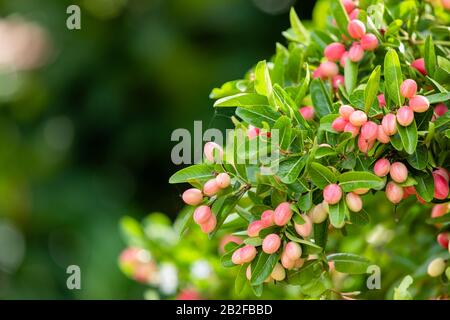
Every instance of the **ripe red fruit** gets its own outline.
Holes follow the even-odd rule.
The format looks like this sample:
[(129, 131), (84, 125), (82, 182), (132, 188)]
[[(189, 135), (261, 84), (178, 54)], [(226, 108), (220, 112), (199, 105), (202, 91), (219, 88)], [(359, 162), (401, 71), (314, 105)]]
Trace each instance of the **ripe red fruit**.
[(396, 116), (393, 114), (389, 113), (384, 116), (382, 120), (382, 126), (385, 134), (389, 136), (393, 135), (397, 132), (396, 121)]
[(385, 159), (386, 158), (381, 158), (375, 162), (374, 168), (374, 172), (377, 176), (382, 177), (386, 176), (389, 173), (390, 169), (390, 164), (389, 160)]
[(319, 78), (323, 80), (327, 78), (326, 77), (323, 73), (323, 72), (321, 68), (321, 66), (318, 67), (314, 70), (312, 75), (313, 79)]
[(358, 62), (362, 60), (364, 56), (364, 50), (360, 44), (358, 43), (353, 43), (351, 47), (348, 52), (348, 58), (353, 62)]
[(217, 219), (216, 219), (215, 215), (212, 214), (208, 220), (205, 223), (201, 224), (200, 223), (200, 227), (203, 233), (208, 233), (212, 232), (215, 228), (217, 223)]
[(421, 113), (426, 111), (428, 110), (430, 105), (429, 100), (425, 97), (420, 95), (416, 95), (409, 100), (409, 107), (415, 112)]
[(382, 126), (383, 125), (378, 125), (377, 140), (381, 143), (385, 144), (389, 143), (390, 139), (388, 135), (385, 132)]
[(400, 87), (400, 92), (403, 97), (410, 99), (416, 95), (417, 89), (417, 84), (414, 80), (410, 79), (407, 79), (403, 81)]
[(251, 140), (257, 137), (260, 133), (260, 129), (259, 128), (252, 126), (254, 125), (249, 125), (249, 126), (247, 130), (247, 135), (250, 140)]
[(258, 236), (260, 231), (268, 226), (266, 224), (260, 220), (257, 220), (252, 222), (248, 225), (247, 232), (247, 233), (249, 237), (256, 237)]
[(445, 203), (443, 204), (436, 204), (433, 208), (431, 213), (431, 217), (434, 218), (436, 218), (445, 215), (449, 210), (449, 204)]
[(449, 175), (448, 171), (444, 168), (439, 168), (433, 171), (435, 172), (433, 173), (441, 175), (448, 183), (449, 179)]
[(449, 191), (449, 185), (447, 180), (441, 175), (435, 172), (433, 172), (434, 184), (434, 197), (437, 199), (443, 200), (447, 198)]
[(343, 75), (338, 74), (332, 78), (332, 84), (334, 89), (338, 89), (339, 87), (339, 85), (344, 85), (345, 79)]
[(440, 103), (436, 105), (434, 109), (434, 112), (437, 117), (439, 117), (445, 114), (448, 110), (447, 106), (443, 103)]
[(398, 204), (403, 198), (404, 193), (403, 188), (392, 181), (391, 181), (387, 183), (385, 192), (387, 197), (389, 201), (395, 204)]
[(320, 68), (322, 75), (327, 78), (330, 78), (338, 74), (339, 73), (339, 69), (336, 63), (330, 61), (326, 61), (321, 63)]
[(364, 50), (371, 51), (375, 50), (378, 46), (378, 40), (376, 36), (370, 33), (368, 33), (361, 37), (361, 38), (360, 42), (361, 46)]
[(338, 203), (342, 197), (342, 190), (340, 186), (336, 184), (330, 184), (325, 187), (323, 191), (323, 195), (324, 199), (327, 203), (332, 205)]
[(359, 19), (358, 18), (360, 11), (360, 10), (356, 8), (355, 10), (354, 8), (354, 10), (350, 12), (349, 17), (350, 21), (351, 20)]
[(265, 253), (270, 254), (272, 254), (276, 252), (280, 247), (281, 243), (281, 239), (278, 234), (273, 233), (268, 235), (263, 239), (262, 245), (262, 249)]
[(339, 109), (339, 113), (341, 117), (341, 118), (348, 121), (352, 113), (355, 111), (354, 108), (349, 105), (342, 105)]
[(341, 117), (337, 117), (332, 123), (332, 125), (331, 125), (334, 130), (338, 132), (343, 132), (345, 127), (346, 126), (348, 122), (344, 119)]
[(288, 202), (283, 202), (277, 206), (274, 212), (274, 220), (275, 224), (279, 226), (283, 226), (287, 224), (290, 220), (292, 216), (292, 211), (290, 207), (290, 203)]
[(272, 210), (266, 210), (262, 213), (261, 218), (261, 220), (263, 224), (267, 227), (274, 225), (274, 211)]
[(203, 187), (203, 193), (207, 196), (214, 196), (220, 189), (219, 185), (217, 183), (216, 179), (211, 179), (206, 182)]
[(349, 132), (353, 135), (351, 136), (354, 137), (359, 134), (359, 127), (357, 126), (355, 126), (349, 122), (345, 124), (344, 131), (345, 132)]
[(364, 139), (369, 140), (375, 140), (377, 136), (378, 132), (378, 126), (375, 122), (369, 121), (362, 125), (361, 130), (361, 135)]
[(396, 118), (398, 123), (403, 126), (409, 126), (412, 122), (414, 119), (414, 115), (413, 111), (410, 107), (406, 106), (401, 106), (397, 111), (397, 113)]
[(192, 206), (195, 206), (201, 203), (203, 199), (203, 195), (201, 191), (199, 189), (193, 188), (189, 188), (191, 189), (187, 189), (182, 195), (182, 198), (185, 203)]
[[(215, 162), (217, 160), (221, 160), (223, 156), (223, 150), (221, 146), (214, 142), (207, 142), (204, 147), (204, 154), (207, 160), (211, 162)], [(214, 155), (216, 155), (216, 159), (215, 160)]]
[(344, 45), (338, 42), (334, 42), (326, 46), (324, 50), (324, 56), (330, 61), (335, 62), (339, 61), (346, 50)]
[(340, 60), (340, 64), (342, 67), (346, 67), (345, 66), (348, 56), (348, 52), (345, 52), (342, 56)]
[(230, 185), (231, 181), (231, 180), (230, 176), (226, 173), (219, 173), (221, 174), (217, 175), (215, 179), (217, 184), (219, 188), (223, 189), (228, 187)]
[(360, 110), (356, 110), (350, 115), (349, 120), (351, 124), (357, 127), (359, 127), (361, 126), (367, 122), (367, 116), (364, 112)]
[(420, 58), (415, 60), (411, 63), (411, 66), (421, 73), (421, 74), (426, 75), (427, 75), (427, 72), (425, 68), (425, 63), (424, 58)]
[(366, 29), (364, 23), (361, 21), (356, 19), (350, 21), (347, 28), (349, 33), (351, 37), (355, 39), (359, 39), (366, 33)]
[(347, 14), (351, 12), (355, 9), (355, 5), (353, 1), (351, 0), (341, 0), (341, 2), (343, 5), (347, 13)]
[(360, 196), (352, 192), (351, 192), (346, 195), (346, 203), (349, 209), (354, 212), (358, 212), (362, 209), (363, 205), (362, 200)]
[(294, 261), (300, 258), (302, 253), (302, 249), (300, 245), (298, 243), (291, 241), (286, 244), (284, 251), (289, 259), (294, 260)]
[(443, 233), (438, 234), (437, 238), (437, 242), (444, 248), (447, 249), (449, 244), (449, 233), (445, 232), (441, 232)]
[(391, 164), (390, 169), (390, 175), (392, 179), (393, 180), (398, 183), (402, 183), (407, 180), (408, 175), (408, 171), (406, 166), (403, 163), (399, 162), (395, 162)]
[(195, 209), (193, 216), (194, 221), (198, 224), (202, 224), (207, 222), (210, 218), (213, 215), (211, 210), (210, 207), (206, 206), (207, 205), (202, 205)]
[(315, 111), (313, 107), (311, 106), (307, 106), (300, 108), (299, 111), (304, 119), (308, 121), (312, 120), (314, 117)]
[(386, 106), (386, 103), (384, 94), (379, 94), (377, 97), (380, 107), (382, 107)]
[(305, 222), (304, 224), (296, 224), (295, 222), (294, 226), (297, 233), (298, 234), (304, 238), (305, 238), (309, 237), (312, 231), (312, 222), (311, 218), (307, 215), (302, 215), (302, 217)]

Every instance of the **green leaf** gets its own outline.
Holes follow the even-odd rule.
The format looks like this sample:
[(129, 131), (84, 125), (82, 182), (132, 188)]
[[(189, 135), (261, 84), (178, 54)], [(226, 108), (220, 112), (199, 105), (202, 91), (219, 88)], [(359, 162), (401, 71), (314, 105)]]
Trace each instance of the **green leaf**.
[(214, 107), (242, 107), (263, 106), (268, 106), (269, 103), (266, 97), (262, 95), (253, 93), (241, 93), (225, 97), (218, 100), (214, 103)]
[(291, 7), (290, 14), (290, 21), (292, 29), (296, 35), (298, 39), (308, 42), (309, 40), (309, 34), (308, 30), (304, 27), (295, 11), (293, 7)]
[(295, 242), (303, 244), (303, 251), (302, 255), (317, 254), (322, 252), (323, 248), (312, 242), (307, 240), (302, 239), (296, 236), (289, 232), (284, 233), (288, 239)]
[(313, 205), (312, 192), (307, 192), (307, 193), (303, 195), (299, 198), (298, 205), (299, 209), (305, 212), (312, 208)]
[(279, 141), (279, 145), (282, 150), (288, 150), (289, 146), (291, 142), (292, 128), (291, 129), (292, 124), (290, 119), (289, 118), (285, 116), (281, 116), (275, 123), (272, 129), (279, 130), (279, 135), (278, 133)]
[(303, 286), (309, 283), (314, 279), (320, 277), (320, 276), (324, 270), (323, 265), (321, 260), (309, 260), (298, 270), (288, 272), (288, 280), (290, 284)]
[(407, 159), (408, 163), (414, 168), (418, 170), (422, 170), (425, 169), (428, 162), (428, 152), (427, 148), (423, 145), (419, 145), (414, 151)]
[(238, 274), (236, 275), (235, 284), (235, 293), (239, 295), (240, 294), (241, 294), (247, 282), (246, 274), (247, 264), (244, 264), (240, 266)]
[(196, 164), (180, 170), (171, 176), (168, 182), (172, 184), (178, 183), (182, 183), (194, 181), (205, 181), (210, 179), (214, 177), (213, 171), (211, 165), (201, 164)]
[(394, 294), (393, 299), (396, 300), (412, 300), (412, 296), (408, 289), (411, 285), (413, 282), (413, 278), (409, 275), (405, 277), (404, 277), (399, 286), (394, 289)]
[(398, 132), (400, 136), (404, 150), (409, 154), (413, 154), (416, 148), (418, 141), (418, 135), (417, 128), (415, 120), (413, 120), (413, 121), (409, 126), (405, 127), (398, 124), (397, 125)]
[(236, 115), (246, 122), (259, 128), (261, 128), (264, 126), (263, 122), (267, 122), (271, 127), (279, 117), (281, 115), (273, 109), (269, 107), (265, 106), (256, 106), (254, 107), (241, 107), (236, 109)]
[(433, 199), (434, 195), (434, 180), (432, 175), (430, 174), (421, 174), (414, 177), (416, 179), (417, 183), (415, 187), (418, 195), (422, 198), (427, 202), (429, 202)]
[(290, 116), (290, 118), (294, 117), (296, 121), (301, 127), (306, 128), (310, 127), (306, 120), (302, 117), (295, 103), (286, 91), (282, 87), (275, 83), (273, 90), (276, 103), (285, 114)]
[(339, 117), (339, 114), (329, 114), (320, 118), (320, 125), (319, 129), (327, 132), (336, 133), (336, 131), (332, 128), (332, 124), (335, 119)]
[(288, 184), (295, 182), (298, 178), (302, 169), (305, 167), (306, 161), (304, 157), (298, 156), (300, 157), (290, 157), (280, 163), (277, 175), (280, 177), (282, 182)]
[(331, 5), (331, 11), (335, 19), (337, 25), (340, 30), (342, 34), (348, 35), (347, 27), (349, 22), (349, 18), (345, 9), (341, 1), (339, 0), (332, 0)]
[(338, 203), (333, 205), (329, 205), (329, 211), (330, 223), (336, 228), (342, 228), (345, 224), (345, 217), (349, 215), (348, 209), (345, 203), (345, 201), (343, 197)]
[(424, 53), (425, 67), (426, 70), (429, 75), (433, 77), (435, 71), (436, 65), (436, 57), (435, 50), (431, 34), (429, 35), (428, 35), (425, 41)]
[(314, 232), (314, 236), (315, 244), (325, 249), (328, 238), (328, 219), (327, 219), (321, 223), (317, 224), (313, 224)]
[(249, 87), (250, 81), (248, 80), (232, 80), (234, 81), (229, 81), (225, 83), (219, 88), (214, 88), (210, 94), (209, 97), (212, 99), (217, 99), (229, 96), (248, 91), (250, 86)]
[(323, 83), (319, 78), (312, 80), (310, 87), (310, 93), (314, 108), (320, 118), (328, 114), (333, 113), (333, 108), (330, 96)]
[(257, 93), (261, 95), (266, 96), (271, 106), (275, 107), (273, 96), (273, 89), (269, 71), (265, 60), (258, 63), (255, 68), (255, 89)]
[(381, 70), (381, 66), (377, 66), (374, 70), (370, 76), (364, 91), (364, 95), (365, 111), (368, 114), (372, 105), (376, 98), (379, 91), (380, 76)]
[(267, 253), (261, 251), (253, 262), (251, 268), (252, 272), (251, 273), (251, 285), (253, 286), (261, 284), (266, 280), (273, 270), (277, 261), (278, 263), (279, 256), (277, 253), (268, 255)]
[(345, 253), (337, 253), (326, 256), (328, 261), (334, 261), (334, 265), (336, 270), (343, 273), (352, 274), (365, 274), (370, 263), (366, 258), (360, 256), (355, 254)]
[(308, 171), (309, 174), (314, 184), (321, 189), (323, 189), (328, 185), (336, 182), (337, 181), (336, 176), (330, 169), (321, 164), (317, 162), (312, 162)]
[(447, 92), (443, 93), (439, 93), (431, 95), (426, 96), (430, 103), (431, 104), (435, 104), (441, 102), (445, 102), (449, 100), (450, 100), (450, 92)]
[(128, 245), (133, 246), (143, 247), (145, 244), (145, 234), (143, 229), (138, 221), (131, 217), (127, 216), (120, 219), (120, 228), (122, 235), (125, 239)]
[(339, 176), (339, 184), (344, 192), (350, 192), (356, 189), (365, 188), (369, 188), (378, 189), (382, 187), (384, 183), (384, 180), (372, 173), (364, 171), (351, 171), (343, 173)]
[(370, 218), (367, 212), (364, 209), (359, 212), (352, 212), (350, 215), (350, 220), (352, 224), (360, 226), (363, 226), (369, 223), (370, 222)]
[(214, 203), (211, 208), (213, 214), (215, 214), (217, 222), (214, 231), (208, 234), (211, 239), (215, 234), (221, 227), (225, 220), (235, 207), (239, 201), (240, 197), (236, 195), (228, 195), (218, 198)]
[(395, 50), (391, 49), (386, 53), (384, 61), (384, 74), (385, 84), (386, 90), (390, 100), (395, 103), (396, 106), (400, 106), (403, 105), (404, 98), (400, 94), (400, 86), (403, 80), (399, 59), (397, 54)]
[(225, 252), (222, 256), (220, 260), (223, 267), (232, 267), (236, 266), (232, 261), (231, 259), (234, 252), (238, 249), (243, 247), (245, 245), (243, 244), (239, 245), (233, 242), (229, 242), (225, 247)]
[(344, 82), (345, 88), (348, 94), (351, 94), (355, 88), (357, 83), (358, 71), (358, 63), (350, 61), (347, 57), (347, 59), (344, 69)]
[(434, 123), (435, 127), (435, 129), (437, 129), (449, 123), (450, 121), (450, 113), (448, 110), (445, 114), (436, 119)]
[(306, 62), (305, 64), (305, 75), (303, 80), (299, 88), (296, 96), (295, 97), (295, 101), (296, 105), (300, 105), (307, 92), (308, 91), (311, 78), (308, 64)]
[(183, 234), (189, 227), (193, 222), (192, 216), (195, 209), (195, 207), (193, 206), (185, 206), (178, 215), (174, 223), (174, 228), (177, 233), (181, 237)]

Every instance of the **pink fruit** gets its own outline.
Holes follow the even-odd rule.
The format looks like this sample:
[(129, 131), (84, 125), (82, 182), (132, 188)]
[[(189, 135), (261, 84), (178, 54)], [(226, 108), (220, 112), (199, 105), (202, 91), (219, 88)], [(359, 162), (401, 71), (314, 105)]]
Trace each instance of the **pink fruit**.
[(362, 60), (364, 56), (364, 50), (361, 45), (357, 43), (353, 43), (351, 47), (348, 52), (348, 58), (353, 62), (358, 62)]
[(368, 33), (361, 37), (361, 38), (360, 42), (361, 46), (364, 50), (371, 51), (375, 50), (378, 46), (379, 43), (377, 37), (374, 35), (370, 33)]
[(391, 181), (387, 183), (386, 188), (386, 195), (389, 201), (395, 204), (398, 204), (403, 198), (403, 196), (404, 192), (402, 187), (398, 185), (394, 182)]
[(217, 222), (215, 215), (211, 215), (211, 216), (205, 223), (201, 224), (200, 223), (200, 227), (202, 231), (202, 232), (206, 233), (210, 233), (211, 232), (215, 229)]
[(255, 257), (257, 253), (256, 249), (254, 246), (250, 245), (246, 245), (240, 249), (241, 251), (240, 256), (243, 263), (247, 263), (252, 261)]
[(350, 115), (349, 120), (351, 124), (357, 127), (359, 127), (361, 126), (367, 122), (367, 116), (364, 112), (360, 110), (356, 110)]
[(353, 20), (358, 19), (358, 18), (360, 11), (359, 9), (354, 9), (354, 10), (350, 12), (349, 17), (350, 20)]
[(354, 108), (349, 105), (342, 105), (339, 109), (339, 113), (342, 118), (348, 121), (350, 117), (351, 114), (355, 111)]
[(450, 0), (441, 0), (441, 3), (443, 7), (447, 10), (450, 10)]
[(351, 0), (341, 0), (341, 2), (343, 5), (347, 13), (348, 13), (352, 12), (355, 8), (355, 5), (353, 1)]
[(428, 110), (430, 105), (429, 101), (426, 97), (419, 95), (417, 95), (409, 99), (409, 107), (415, 112), (421, 113), (426, 111)]
[(249, 125), (249, 126), (247, 130), (247, 135), (250, 140), (255, 138), (259, 135), (260, 131), (260, 129), (259, 128), (252, 126), (254, 125)]
[(303, 236), (301, 237), (305, 238), (309, 237), (312, 231), (312, 226), (313, 226), (311, 218), (307, 215), (302, 215), (302, 217), (305, 223), (303, 224), (294, 224), (295, 229), (298, 235)]
[(362, 208), (363, 204), (361, 199), (360, 196), (352, 192), (351, 192), (347, 194), (345, 199), (346, 201), (346, 203), (349, 209), (354, 212), (359, 212)]
[(443, 200), (447, 198), (449, 191), (449, 185), (447, 180), (441, 175), (434, 172), (433, 171), (434, 185), (434, 196), (436, 199)]
[(389, 173), (390, 169), (390, 164), (389, 160), (385, 159), (386, 158), (381, 158), (375, 162), (374, 168), (374, 172), (377, 176), (382, 177), (386, 176)]
[(443, 248), (447, 249), (449, 245), (449, 233), (445, 232), (441, 232), (443, 233), (439, 233), (437, 237), (437, 241)]
[(408, 126), (412, 123), (414, 119), (414, 115), (413, 110), (409, 107), (405, 106), (401, 106), (397, 111), (397, 113), (396, 118), (398, 123), (403, 126)]
[(386, 103), (384, 94), (379, 94), (377, 97), (380, 107), (385, 107), (386, 105)]
[(298, 259), (295, 261), (294, 268), (297, 269), (301, 268), (305, 262), (305, 260), (300, 258), (301, 259)]
[(212, 180), (208, 180), (204, 185), (203, 189), (203, 193), (207, 196), (212, 196), (216, 194), (220, 189), (219, 185), (217, 183), (216, 179), (210, 179)]
[(283, 226), (287, 224), (290, 220), (292, 216), (292, 211), (290, 207), (290, 203), (288, 202), (283, 202), (277, 206), (274, 212), (274, 220), (275, 224), (279, 226)]
[[(207, 160), (211, 162), (213, 162), (216, 160), (221, 160), (223, 156), (223, 150), (221, 146), (214, 142), (207, 142), (204, 147), (204, 154)], [(215, 159), (214, 157), (215, 153), (218, 159)]]
[(295, 260), (292, 260), (287, 256), (286, 251), (283, 251), (280, 258), (282, 266), (287, 269), (289, 270), (293, 268), (294, 268), (295, 264)]
[(272, 210), (266, 210), (262, 213), (261, 218), (261, 220), (263, 224), (267, 227), (274, 225), (274, 211)]
[(343, 75), (338, 74), (332, 78), (332, 84), (334, 89), (338, 89), (339, 87), (339, 85), (344, 85), (344, 83), (345, 79)]
[(350, 21), (347, 28), (349, 33), (352, 38), (356, 39), (360, 39), (366, 33), (366, 29), (364, 23), (361, 21), (356, 19)]
[(312, 221), (312, 222), (317, 224), (322, 222), (325, 221), (328, 215), (328, 203), (325, 207), (324, 203), (326, 203), (325, 201), (315, 206), (310, 210), (309, 215)]
[(304, 119), (308, 121), (312, 120), (314, 117), (315, 111), (313, 107), (311, 106), (307, 106), (300, 108), (299, 111)]
[(353, 193), (360, 195), (362, 195), (366, 194), (369, 190), (368, 188), (360, 188), (353, 190)]
[(378, 125), (377, 140), (381, 143), (385, 144), (389, 143), (390, 139), (388, 135), (385, 133), (383, 128), (382, 125)]
[(327, 78), (330, 78), (338, 74), (339, 73), (339, 69), (336, 63), (330, 61), (326, 61), (322, 63), (321, 62), (320, 68), (323, 76)]
[(340, 60), (340, 64), (342, 67), (346, 67), (345, 66), (348, 56), (348, 52), (345, 52), (342, 56)]
[(376, 140), (377, 139), (369, 140), (365, 139), (361, 134), (358, 138), (358, 148), (361, 152), (366, 153), (372, 149)]
[(335, 62), (339, 61), (346, 50), (344, 45), (338, 42), (334, 42), (326, 46), (324, 50), (324, 56), (330, 61)]
[(449, 205), (445, 203), (446, 204), (438, 204), (434, 205), (433, 210), (432, 208), (431, 216), (432, 218), (436, 218), (445, 215), (449, 210)]
[(221, 254), (225, 252), (225, 247), (228, 243), (232, 242), (237, 244), (240, 245), (243, 241), (241, 238), (230, 234), (224, 235), (220, 242), (219, 246)]
[(323, 80), (326, 79), (325, 75), (323, 74), (323, 70), (322, 72), (321, 66), (320, 66), (316, 68), (313, 72), (312, 76), (314, 79), (319, 78)]
[(327, 203), (332, 205), (338, 203), (342, 197), (342, 191), (340, 186), (336, 184), (330, 184), (325, 187), (323, 191), (323, 195), (324, 199)]
[(369, 140), (375, 140), (377, 136), (378, 132), (378, 126), (375, 122), (369, 121), (362, 125), (361, 130), (361, 135), (364, 139)]
[(443, 103), (440, 103), (436, 105), (434, 109), (434, 113), (435, 113), (437, 117), (439, 117), (445, 114), (448, 110), (447, 106)]
[(349, 122), (345, 125), (344, 130), (344, 132), (350, 132), (352, 135), (352, 137), (356, 137), (356, 136), (359, 132), (359, 127), (355, 126)]
[(427, 75), (427, 70), (426, 72), (424, 58), (420, 58), (415, 60), (411, 63), (411, 66), (421, 73), (421, 74), (426, 75)]
[(195, 209), (193, 216), (194, 221), (198, 224), (202, 224), (207, 222), (210, 218), (213, 215), (211, 210), (210, 207), (206, 206), (207, 205), (202, 205)]
[(218, 186), (222, 189), (226, 188), (230, 185), (231, 181), (230, 176), (226, 173), (219, 173), (221, 174), (217, 175), (215, 179)]
[(414, 80), (410, 79), (407, 79), (403, 81), (400, 87), (400, 92), (403, 97), (410, 99), (416, 95), (417, 89), (417, 84)]
[(241, 257), (242, 249), (243, 248), (240, 248), (233, 252), (232, 257), (231, 259), (234, 264), (239, 265), (244, 263)]
[(278, 234), (273, 233), (268, 235), (264, 238), (264, 239), (262, 243), (262, 249), (265, 253), (270, 254), (272, 254), (276, 252), (280, 247), (281, 243), (281, 239)]
[(343, 132), (345, 127), (346, 126), (348, 122), (344, 119), (341, 117), (337, 117), (332, 123), (332, 125), (331, 125), (334, 130), (338, 132)]
[(195, 206), (201, 203), (203, 199), (203, 195), (201, 191), (201, 190), (194, 188), (189, 188), (191, 189), (187, 189), (182, 195), (182, 198), (185, 203), (192, 206)]
[(414, 186), (408, 186), (403, 188), (404, 192), (404, 198), (405, 198), (411, 195), (415, 195), (416, 194), (416, 190)]
[(300, 245), (298, 243), (291, 241), (286, 244), (285, 249), (284, 249), (288, 258), (295, 261), (296, 260), (300, 258), (302, 253), (302, 249)]
[(389, 113), (384, 116), (382, 120), (382, 125), (384, 132), (386, 135), (390, 136), (394, 135), (397, 131), (396, 122), (396, 116), (393, 114)]
[(408, 176), (408, 172), (407, 168), (403, 163), (399, 162), (395, 162), (391, 164), (389, 173), (392, 179), (393, 180), (398, 183), (402, 183), (406, 181)]
[(441, 175), (448, 183), (449, 179), (449, 174), (447, 170), (443, 168), (439, 168), (435, 170), (434, 173), (437, 174)]
[(248, 236), (251, 237), (256, 237), (258, 236), (260, 231), (265, 228), (267, 227), (261, 220), (257, 220), (252, 222), (248, 225), (247, 232)]

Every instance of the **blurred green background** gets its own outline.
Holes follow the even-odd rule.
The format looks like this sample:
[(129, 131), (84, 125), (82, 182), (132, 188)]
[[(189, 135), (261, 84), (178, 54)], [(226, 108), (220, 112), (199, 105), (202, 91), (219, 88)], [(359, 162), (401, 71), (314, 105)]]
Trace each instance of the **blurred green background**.
[[(289, 27), (288, 9), (293, 4), (303, 21), (311, 18), (314, 1), (268, 0), (90, 0), (65, 1), (1, 0), (0, 6), (0, 299), (26, 298), (101, 299), (142, 298), (143, 287), (124, 277), (117, 266), (117, 257), (125, 245), (118, 231), (118, 220), (125, 214), (140, 218), (153, 211), (165, 212), (173, 219), (182, 206), (179, 196), (182, 191), (167, 183), (168, 177), (178, 169), (170, 161), (171, 132), (178, 127), (192, 129), (194, 120), (201, 120), (213, 127), (230, 127), (229, 119), (215, 114), (208, 96), (211, 89), (227, 80), (238, 78), (257, 61), (271, 56), (276, 41), (284, 42), (281, 32)], [(66, 286), (66, 267), (72, 264), (80, 265), (82, 277), (82, 290), (68, 290)], [(81, 30), (66, 29), (67, 8), (72, 3), (81, 7)]]

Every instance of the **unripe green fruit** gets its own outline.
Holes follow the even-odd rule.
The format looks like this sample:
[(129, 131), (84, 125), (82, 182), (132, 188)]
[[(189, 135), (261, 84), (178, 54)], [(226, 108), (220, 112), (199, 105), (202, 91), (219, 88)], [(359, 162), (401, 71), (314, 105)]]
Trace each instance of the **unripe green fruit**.
[(448, 280), (450, 280), (450, 267), (447, 267), (445, 271), (445, 274)]
[(271, 276), (274, 280), (279, 281), (280, 281), (284, 280), (286, 276), (286, 272), (282, 265), (279, 263), (277, 263), (274, 268), (271, 274)]
[(428, 275), (432, 277), (437, 277), (441, 275), (444, 271), (446, 267), (446, 264), (444, 259), (440, 258), (436, 258), (429, 263), (427, 271)]

